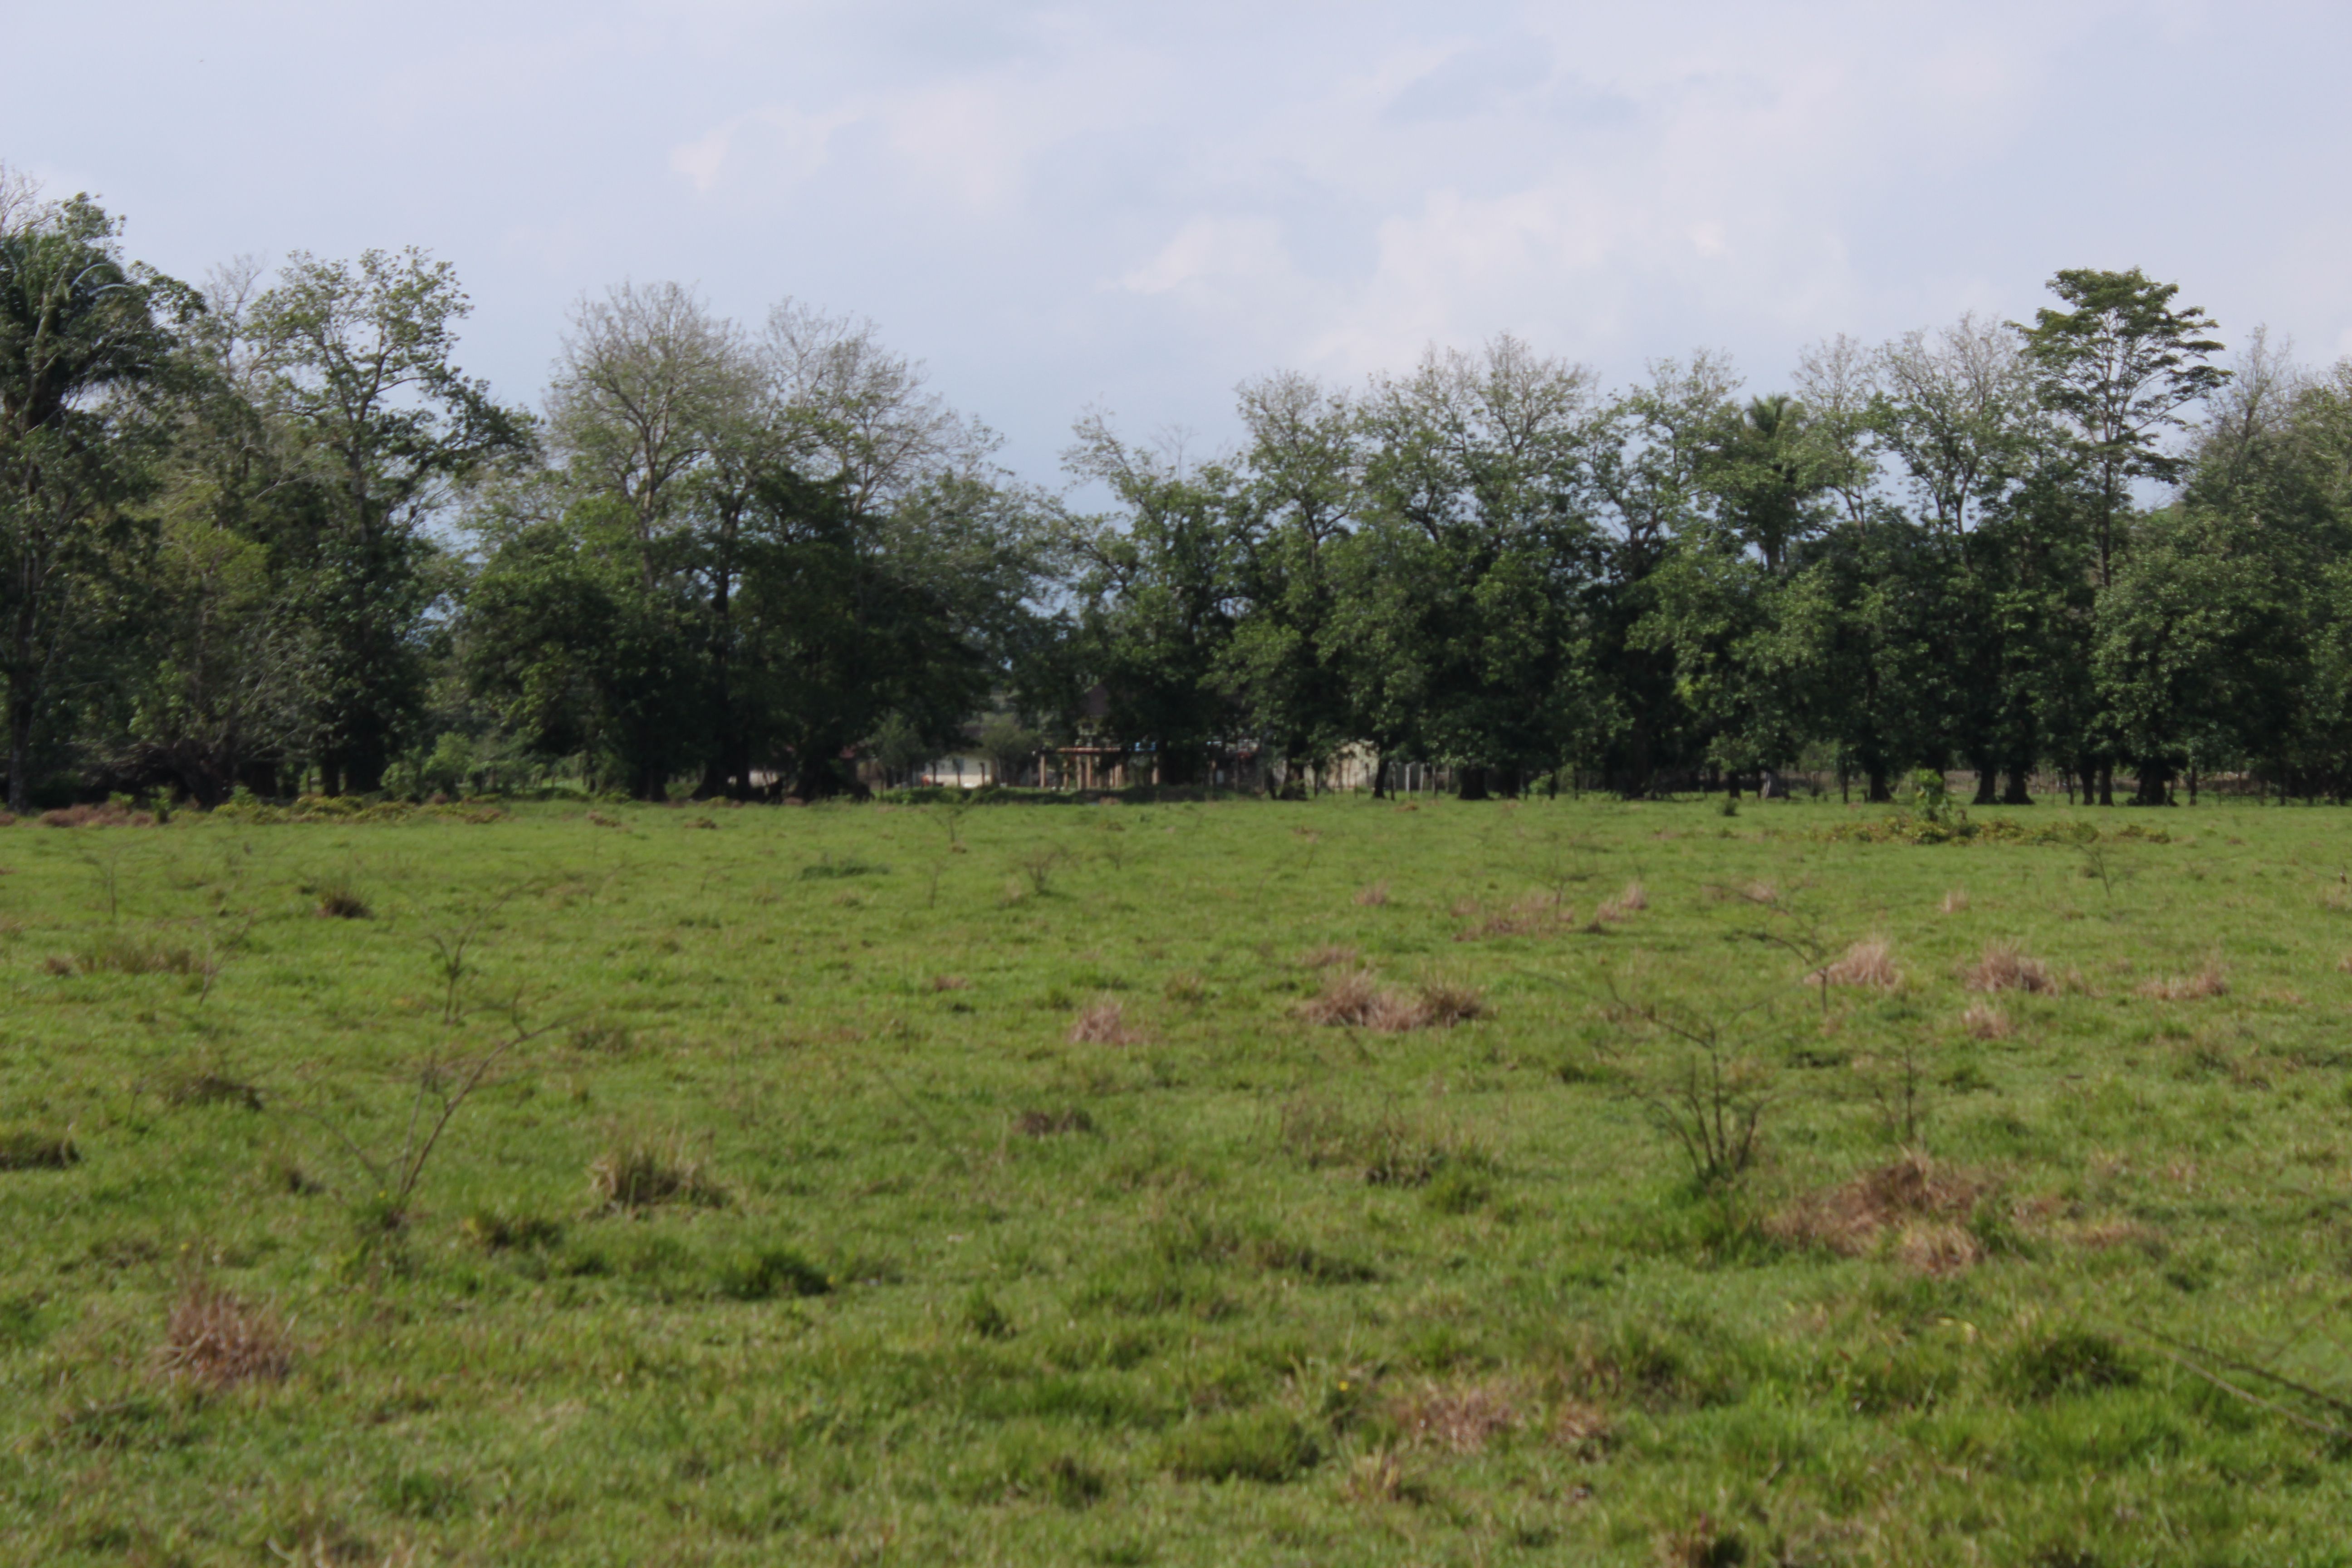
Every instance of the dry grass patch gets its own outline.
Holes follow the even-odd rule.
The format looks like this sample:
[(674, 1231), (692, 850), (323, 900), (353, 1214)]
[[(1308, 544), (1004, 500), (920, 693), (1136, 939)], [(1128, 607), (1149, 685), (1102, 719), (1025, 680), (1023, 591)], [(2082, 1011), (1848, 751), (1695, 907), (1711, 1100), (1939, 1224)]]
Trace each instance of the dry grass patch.
[(1360, 960), (1359, 949), (1342, 945), (1324, 945), (1310, 950), (1302, 955), (1298, 962), (1301, 967), (1318, 970), (1344, 966), (1356, 967)]
[(1383, 907), (1389, 902), (1389, 884), (1385, 881), (1379, 881), (1360, 889), (1353, 896), (1353, 900), (1357, 905), (1366, 907)]
[(80, 1156), (71, 1137), (32, 1129), (0, 1130), (0, 1172), (67, 1169), (79, 1162)]
[(1939, 905), (1940, 911), (1947, 915), (1955, 915), (1966, 912), (1969, 907), (1969, 897), (1965, 889), (1954, 889), (1947, 891), (1943, 896)]
[(1574, 911), (1555, 893), (1534, 893), (1498, 911), (1485, 911), (1475, 900), (1465, 900), (1454, 906), (1454, 916), (1476, 922), (1457, 932), (1454, 941), (1465, 942), (1500, 936), (1534, 935), (1568, 930), (1575, 924)]
[(1996, 1040), (2009, 1037), (2014, 1031), (2014, 1024), (2003, 1009), (1983, 1003), (1972, 1003), (1964, 1012), (1961, 1018), (1961, 1029), (1969, 1037), (1981, 1040)]
[(157, 1351), (157, 1365), (163, 1374), (216, 1391), (256, 1379), (280, 1380), (290, 1371), (293, 1351), (281, 1321), (268, 1309), (253, 1305), (200, 1278), (189, 1280), (169, 1311), (164, 1344)]
[(1073, 1133), (1091, 1133), (1096, 1130), (1093, 1119), (1084, 1109), (1073, 1108), (1055, 1111), (1034, 1110), (1024, 1110), (1015, 1121), (1014, 1129), (1021, 1136), (1036, 1139)]
[(1874, 939), (1852, 943), (1843, 956), (1808, 977), (1817, 983), (1835, 985), (1893, 989), (1900, 983), (1901, 973), (1893, 960), (1891, 949), (1885, 942)]
[(2139, 995), (2165, 1001), (2201, 1000), (2227, 995), (2230, 988), (2226, 977), (2217, 965), (2209, 963), (2195, 973), (2184, 976), (2163, 976), (2149, 980), (2137, 988)]
[(1082, 1010), (1074, 1021), (1066, 1036), (1068, 1043), (1123, 1046), (1139, 1043), (1144, 1037), (1140, 1031), (1130, 1026), (1125, 1017), (1123, 1004), (1112, 997), (1102, 996)]
[(2024, 955), (2015, 943), (1993, 943), (1984, 949), (1978, 963), (1963, 976), (1966, 989), (1989, 993), (2015, 990), (2042, 994), (2058, 988), (2046, 965), (2040, 961)]
[(1977, 1237), (1963, 1226), (1946, 1222), (1916, 1222), (1904, 1226), (1897, 1237), (1895, 1250), (1898, 1261), (1915, 1272), (1938, 1278), (1964, 1272), (1983, 1259), (1983, 1248)]
[(1517, 1428), (1522, 1420), (1513, 1392), (1501, 1382), (1490, 1380), (1473, 1384), (1431, 1384), (1391, 1400), (1388, 1413), (1410, 1445), (1465, 1455), (1479, 1453), (1494, 1438)]
[(1595, 924), (1620, 923), (1649, 907), (1646, 890), (1639, 880), (1627, 883), (1616, 898), (1601, 901), (1595, 912)]
[(149, 812), (137, 810), (117, 802), (95, 805), (85, 804), (43, 812), (39, 820), (46, 826), (56, 827), (115, 826), (152, 826), (156, 825), (157, 818)]
[(658, 1139), (631, 1137), (601, 1152), (589, 1167), (592, 1194), (598, 1208), (607, 1213), (634, 1213), (644, 1208), (672, 1204), (713, 1207), (724, 1205), (727, 1195), (708, 1173), (705, 1163), (688, 1151), (682, 1139), (674, 1135)]
[(1318, 995), (1299, 1006), (1299, 1016), (1318, 1025), (1357, 1027), (1391, 1033), (1428, 1027), (1448, 1027), (1480, 1016), (1485, 1010), (1482, 995), (1472, 988), (1443, 983), (1429, 983), (1412, 992), (1380, 987), (1368, 970), (1350, 969), (1330, 973)]
[(967, 989), (971, 984), (964, 976), (950, 974), (939, 974), (932, 977), (929, 983), (929, 989), (934, 993), (945, 993)]
[(1612, 1427), (1605, 1411), (1596, 1405), (1570, 1397), (1562, 1401), (1553, 1413), (1549, 1433), (1553, 1442), (1581, 1458), (1596, 1458), (1608, 1447)]
[(1907, 1266), (1939, 1274), (1972, 1266), (1982, 1255), (1964, 1224), (1994, 1184), (1982, 1174), (1940, 1167), (1923, 1153), (1912, 1152), (1889, 1164), (1871, 1170), (1838, 1186), (1805, 1194), (1767, 1221), (1767, 1232), (1789, 1243), (1822, 1247), (1849, 1258), (1874, 1253), (1889, 1235), (1896, 1237), (1896, 1254)]

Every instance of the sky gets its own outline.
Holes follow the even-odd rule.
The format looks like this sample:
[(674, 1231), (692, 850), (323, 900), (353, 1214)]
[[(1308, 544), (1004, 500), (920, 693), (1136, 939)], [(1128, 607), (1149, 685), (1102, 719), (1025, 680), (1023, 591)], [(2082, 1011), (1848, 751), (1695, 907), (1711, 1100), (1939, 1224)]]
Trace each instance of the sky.
[(462, 360), (509, 401), (536, 403), (575, 301), (621, 280), (677, 279), (749, 323), (782, 298), (869, 318), (956, 405), (995, 426), (1017, 474), (1051, 483), (1074, 416), (1096, 407), (1139, 437), (1185, 430), (1198, 450), (1231, 440), (1235, 384), (1282, 368), (1348, 383), (1507, 331), (1622, 384), (1660, 356), (1725, 351), (1759, 392), (1784, 384), (1803, 346), (1840, 331), (1874, 341), (1960, 316), (2029, 317), (2058, 268), (2140, 266), (2215, 315), (2232, 343), (2261, 322), (2314, 363), (2352, 353), (2351, 94), (2352, 6), (2247, 1), (1648, 4), (1089, 3), (621, 4), (609, 0), (257, 4), (128, 2), (104, 8), (10, 6), (11, 69), (0, 97), (0, 157), (59, 195), (87, 190), (127, 219), (131, 254), (191, 279), (228, 258), (420, 246), (454, 263), (474, 303)]

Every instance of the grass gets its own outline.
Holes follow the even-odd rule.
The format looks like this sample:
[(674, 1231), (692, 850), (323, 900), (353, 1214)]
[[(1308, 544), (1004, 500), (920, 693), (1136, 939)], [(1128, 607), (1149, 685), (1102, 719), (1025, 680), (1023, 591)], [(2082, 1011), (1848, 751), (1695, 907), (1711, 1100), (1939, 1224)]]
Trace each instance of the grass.
[[(1879, 814), (1812, 805), (1349, 801), (1284, 804), (469, 810), (17, 822), (0, 842), (0, 1559), (37, 1563), (2247, 1563), (2352, 1562), (2347, 1356), (2336, 1330), (2352, 1279), (2352, 1062), (2337, 813), (2309, 809), (1975, 813), (2009, 827), (1937, 840)], [(1685, 1137), (1732, 1135), (1712, 1172)]]

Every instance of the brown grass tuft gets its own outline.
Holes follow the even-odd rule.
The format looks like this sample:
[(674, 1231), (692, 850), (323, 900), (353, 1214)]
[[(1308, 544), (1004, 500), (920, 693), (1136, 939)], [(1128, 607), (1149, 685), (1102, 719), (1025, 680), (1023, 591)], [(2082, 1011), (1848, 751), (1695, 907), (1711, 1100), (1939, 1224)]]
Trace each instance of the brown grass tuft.
[(688, 1152), (681, 1139), (673, 1136), (661, 1140), (629, 1138), (599, 1154), (589, 1167), (592, 1194), (604, 1212), (633, 1213), (646, 1207), (679, 1203), (709, 1207), (723, 1206), (727, 1196), (707, 1172), (703, 1163)]
[(1853, 942), (1843, 956), (1809, 977), (1817, 983), (1844, 986), (1864, 986), (1890, 990), (1898, 984), (1901, 977), (1887, 943), (1877, 939)]
[(2226, 995), (2230, 989), (2226, 977), (2217, 965), (2210, 963), (2191, 975), (2158, 977), (2137, 987), (2140, 995), (2166, 1001), (2200, 1000)]
[(1515, 1429), (1521, 1420), (1510, 1390), (1496, 1381), (1449, 1385), (1432, 1384), (1391, 1402), (1390, 1415), (1412, 1446), (1442, 1448), (1453, 1454), (1477, 1454), (1496, 1436)]
[(1616, 898), (1603, 901), (1595, 911), (1595, 924), (1602, 924), (1620, 922), (1648, 908), (1646, 890), (1641, 882), (1637, 880), (1628, 883)]
[(1391, 1033), (1427, 1027), (1447, 1027), (1479, 1016), (1484, 1010), (1483, 997), (1473, 989), (1439, 983), (1428, 984), (1412, 994), (1378, 987), (1369, 971), (1351, 969), (1330, 973), (1318, 995), (1299, 1007), (1299, 1015), (1310, 1022), (1325, 1026), (1363, 1027)]
[(1604, 1410), (1582, 1400), (1570, 1398), (1563, 1401), (1555, 1412), (1550, 1426), (1550, 1435), (1554, 1442), (1581, 1457), (1593, 1458), (1607, 1447), (1612, 1428)]
[(604, 827), (618, 828), (626, 826), (625, 823), (598, 811), (591, 810), (585, 814), (585, 820), (594, 826)]
[(1081, 1011), (1069, 1030), (1066, 1038), (1071, 1044), (1097, 1044), (1120, 1046), (1139, 1043), (1143, 1037), (1126, 1024), (1122, 1004), (1114, 998), (1104, 995)]
[(293, 1354), (285, 1330), (273, 1311), (249, 1304), (203, 1279), (190, 1279), (168, 1316), (165, 1342), (157, 1352), (157, 1364), (164, 1375), (216, 1390), (257, 1379), (280, 1380), (289, 1372)]
[(2039, 994), (2057, 988), (2046, 966), (2041, 961), (2023, 955), (2015, 943), (1996, 943), (1986, 946), (1977, 964), (1964, 976), (1964, 984), (1969, 990), (1992, 993), (2013, 989)]
[(1944, 894), (1939, 906), (1941, 912), (1948, 915), (1965, 913), (1969, 909), (1969, 897), (1965, 889), (1952, 889)]
[(1944, 1222), (1918, 1222), (1904, 1226), (1895, 1243), (1895, 1256), (1905, 1266), (1918, 1273), (1938, 1278), (1964, 1272), (1982, 1259), (1981, 1243), (1963, 1226)]
[[(1915, 1238), (1898, 1242), (1898, 1256), (1916, 1268), (1934, 1263), (1936, 1271), (1948, 1271), (1961, 1252), (1944, 1230), (1958, 1228), (1993, 1185), (1987, 1177), (1937, 1166), (1924, 1154), (1910, 1152), (1892, 1163), (1868, 1171), (1836, 1187), (1806, 1194), (1767, 1222), (1768, 1232), (1787, 1242), (1821, 1247), (1850, 1258), (1871, 1253), (1890, 1232)], [(1978, 1259), (1974, 1252), (1955, 1266), (1964, 1268)]]
[(1538, 934), (1567, 930), (1574, 925), (1574, 912), (1555, 893), (1535, 893), (1501, 910), (1486, 914), (1475, 900), (1460, 901), (1452, 909), (1454, 916), (1476, 921), (1457, 932), (1454, 941), (1465, 942), (1492, 937)]
[(29, 1129), (0, 1129), (0, 1171), (61, 1170), (78, 1163), (80, 1157), (73, 1140), (66, 1135)]
[(1387, 905), (1389, 900), (1389, 884), (1385, 881), (1379, 881), (1360, 889), (1353, 895), (1353, 900), (1358, 906), (1377, 907)]
[(1071, 1108), (1057, 1111), (1034, 1110), (1024, 1110), (1015, 1121), (1015, 1130), (1021, 1136), (1035, 1139), (1070, 1133), (1090, 1133), (1096, 1130), (1090, 1114), (1082, 1108)]
[(1354, 967), (1359, 963), (1360, 954), (1356, 948), (1343, 945), (1325, 945), (1307, 951), (1298, 961), (1301, 967), (1318, 970), (1342, 966)]
[(114, 801), (100, 805), (77, 805), (69, 807), (44, 812), (39, 819), (45, 826), (68, 828), (91, 826), (152, 826), (157, 821), (152, 813), (131, 809)]
[(2014, 1025), (2003, 1010), (1984, 1003), (1972, 1003), (1962, 1015), (1961, 1025), (1964, 1033), (1973, 1039), (1989, 1040), (2006, 1038), (2014, 1032)]
[(932, 977), (929, 984), (929, 988), (935, 993), (953, 992), (968, 988), (970, 983), (965, 977), (950, 974), (940, 974)]

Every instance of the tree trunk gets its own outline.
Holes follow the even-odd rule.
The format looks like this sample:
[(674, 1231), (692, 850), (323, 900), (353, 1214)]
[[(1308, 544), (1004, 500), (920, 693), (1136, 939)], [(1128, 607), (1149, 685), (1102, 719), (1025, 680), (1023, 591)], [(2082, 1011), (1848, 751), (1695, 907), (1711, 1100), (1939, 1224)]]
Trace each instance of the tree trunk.
[(2033, 802), (2029, 788), (2032, 765), (2025, 763), (2012, 763), (2007, 771), (2007, 787), (2000, 799), (2000, 804), (2010, 805), (2031, 805)]
[(2131, 805), (2142, 806), (2169, 805), (2173, 804), (2168, 787), (2170, 768), (2159, 763), (2142, 763), (2137, 769), (2136, 789)]
[(1971, 804), (1977, 806), (1989, 806), (1998, 804), (1998, 769), (1988, 765), (1980, 765), (1976, 768), (1977, 781), (1976, 793)]
[(2097, 803), (2101, 807), (2113, 806), (2113, 764), (2111, 761), (2104, 758), (2098, 762), (2096, 772), (2097, 783)]
[(1883, 765), (1874, 764), (1867, 768), (1868, 787), (1865, 799), (1872, 804), (1888, 804), (1893, 801), (1887, 771)]
[(1463, 801), (1484, 801), (1490, 798), (1487, 782), (1487, 769), (1483, 765), (1465, 765), (1459, 772), (1458, 798)]

